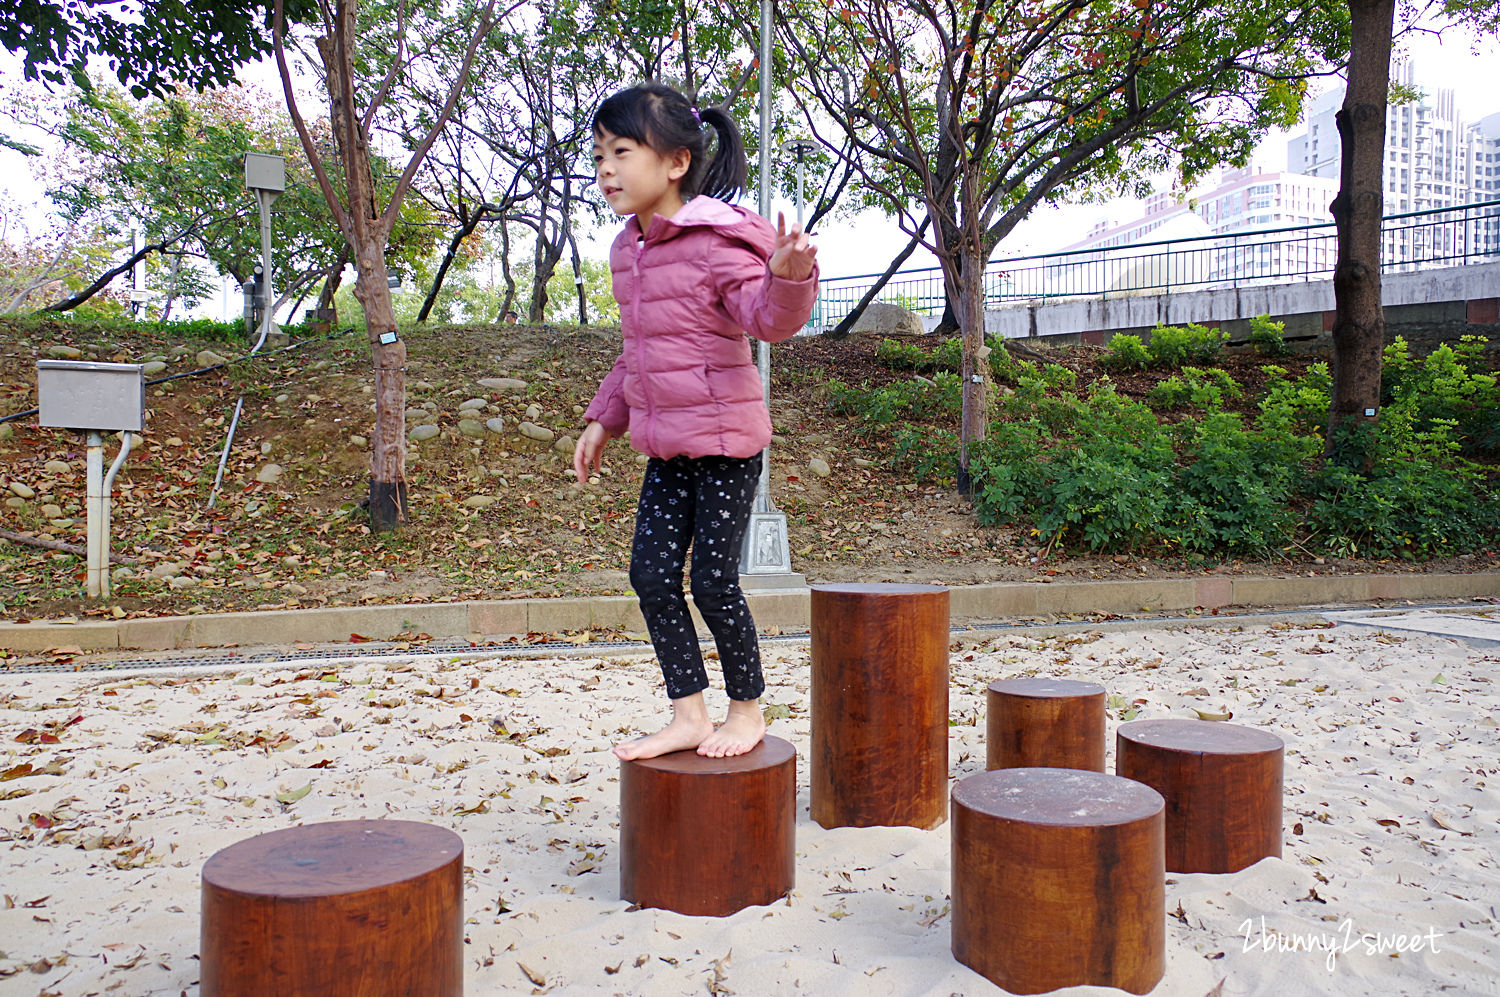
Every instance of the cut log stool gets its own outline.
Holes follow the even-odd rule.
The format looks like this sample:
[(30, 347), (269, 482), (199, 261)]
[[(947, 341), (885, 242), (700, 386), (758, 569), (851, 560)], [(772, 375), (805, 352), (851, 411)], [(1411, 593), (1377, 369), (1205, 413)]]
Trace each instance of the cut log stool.
[(1048, 768), (1008, 768), (984, 772), (961, 780), (952, 791), (952, 951), (958, 960), (1012, 994), (1035, 994), (1075, 985), (1110, 986), (1145, 994), (1161, 980), (1165, 963), (1165, 893), (1163, 863), (1163, 799), (1142, 783), (1087, 770)]
[(409, 821), (348, 820), (312, 824), (270, 832), (234, 844), (212, 855), (202, 870), (201, 997), (364, 997), (371, 994), (417, 997), (461, 997), (463, 990), (463, 842), (458, 835), (446, 829)]
[(1080, 681), (1036, 678), (1000, 680), (989, 684), (987, 691), (986, 730), (987, 768), (1042, 767), (1085, 769), (1103, 773), (1105, 769), (1105, 689), (1098, 684)]
[(949, 591), (941, 586), (876, 583), (814, 586), (811, 591), (810, 809), (812, 818), (825, 828), (845, 826), (937, 826), (947, 818)]
[(1164, 719), (1126, 723), (1117, 728), (1116, 773), (1155, 788), (1166, 800), (1166, 869), (1170, 872), (1228, 873), (1240, 870), (1265, 857), (1280, 857), (1282, 850), (1282, 789), (1284, 741), (1272, 732), (1231, 724), (1190, 719)]
[(783, 898), (794, 886), (795, 869), (796, 755), (791, 743), (770, 735), (746, 755), (711, 759), (686, 750), (644, 760), (621, 761), (621, 897), (643, 907), (662, 908), (689, 915), (725, 916), (752, 905), (766, 905)]

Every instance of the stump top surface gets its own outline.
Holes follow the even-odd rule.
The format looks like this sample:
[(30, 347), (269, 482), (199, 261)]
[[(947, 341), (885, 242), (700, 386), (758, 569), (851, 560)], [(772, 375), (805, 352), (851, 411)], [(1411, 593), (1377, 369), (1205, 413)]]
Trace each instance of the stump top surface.
[(1237, 755), (1284, 751), (1284, 741), (1279, 735), (1260, 729), (1222, 722), (1173, 718), (1122, 723), (1116, 730), (1120, 738), (1145, 746), (1188, 753)]
[(374, 889), (413, 879), (437, 870), (463, 854), (463, 840), (451, 830), (417, 822), (393, 820), (348, 820), (316, 823), (261, 834), (222, 849), (207, 860), (202, 873), (204, 884), (239, 894), (290, 898), (339, 895)]
[(1156, 790), (1133, 780), (1088, 770), (1021, 767), (988, 771), (958, 781), (951, 794), (954, 807), (1024, 824), (1045, 824), (1072, 827), (1117, 825), (1146, 819), (1164, 810), (1165, 800)]
[(904, 583), (880, 583), (850, 583), (822, 584), (810, 586), (811, 592), (839, 595), (884, 596), (919, 595), (930, 595), (949, 592), (947, 586)]
[(1026, 698), (1037, 698), (1041, 699), (1097, 696), (1105, 694), (1104, 686), (1095, 683), (1083, 681), (1045, 678), (1027, 678), (998, 680), (989, 684), (988, 689), (996, 694)]
[(691, 750), (678, 751), (653, 758), (622, 762), (622, 768), (633, 765), (667, 773), (708, 775), (740, 773), (776, 767), (796, 757), (795, 748), (788, 742), (780, 738), (768, 735), (754, 749), (742, 755), (719, 758), (702, 756)]

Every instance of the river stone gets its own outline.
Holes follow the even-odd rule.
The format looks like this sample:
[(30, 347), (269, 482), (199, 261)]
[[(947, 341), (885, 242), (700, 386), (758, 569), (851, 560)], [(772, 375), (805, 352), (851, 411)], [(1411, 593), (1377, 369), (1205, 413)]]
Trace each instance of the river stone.
[(14, 434), (14, 427), (9, 423), (0, 423), (0, 439), (10, 439)]
[(160, 578), (171, 578), (181, 573), (181, 567), (177, 562), (169, 561), (165, 561), (157, 564), (151, 568), (149, 573), (151, 577)]
[(637, 453), (635, 457), (635, 461), (637, 465), (644, 466), (649, 463), (650, 458), (644, 453)]
[(167, 365), (164, 361), (158, 360), (152, 360), (142, 365), (142, 374), (147, 377), (151, 377), (162, 372), (167, 369)]
[(814, 457), (809, 460), (808, 467), (814, 474), (820, 477), (828, 477), (831, 473), (831, 469), (828, 463), (822, 458)]
[(45, 470), (54, 474), (65, 474), (71, 472), (71, 467), (67, 462), (56, 460), (50, 460), (44, 466)]
[(414, 409), (407, 412), (407, 423), (418, 426), (430, 424), (435, 424), (438, 420), (438, 413), (425, 409)]
[(529, 421), (523, 421), (518, 428), (519, 432), (527, 438), (541, 442), (551, 442), (555, 437), (554, 431), (537, 425)]
[(803, 438), (803, 443), (809, 446), (821, 446), (827, 442), (827, 438), (820, 434), (812, 434)]
[(408, 439), (413, 442), (421, 442), (433, 439), (439, 435), (441, 431), (437, 425), (430, 424), (418, 425), (411, 429), (408, 434)]
[(352, 435), (349, 440), (349, 445), (358, 448), (362, 449), (368, 446), (368, 439), (359, 435)]
[(27, 504), (26, 500), (16, 496), (9, 496), (4, 501), (5, 506), (11, 508), (24, 508)]
[(853, 459), (856, 466), (864, 468), (874, 466), (876, 462), (865, 458), (857, 457)]
[(271, 484), (279, 483), (285, 470), (279, 465), (275, 463), (268, 463), (261, 468), (257, 473), (256, 480), (262, 483)]
[(868, 306), (850, 331), (856, 334), (865, 334), (881, 337), (896, 335), (922, 335), (925, 330), (919, 317), (909, 310), (893, 304), (877, 302)]
[(487, 420), (485, 424), (486, 428), (491, 432), (498, 435), (504, 433), (504, 422), (502, 418), (498, 417), (494, 417)]
[(424, 380), (416, 380), (411, 385), (411, 389), (422, 391), (431, 391), (435, 389), (434, 385)]
[(276, 395), (274, 401), (279, 404), (284, 404), (289, 401), (290, 395), (286, 393)]
[(17, 497), (26, 500), (34, 498), (35, 494), (34, 490), (22, 482), (18, 481), (13, 481), (9, 483), (9, 490)]
[(540, 419), (543, 413), (542, 407), (539, 404), (533, 403), (525, 410), (524, 416), (525, 420), (531, 422), (535, 422)]
[(63, 345), (55, 345), (48, 348), (47, 353), (49, 356), (57, 359), (74, 360), (78, 359), (83, 356), (83, 351), (74, 347)]
[(198, 584), (198, 580), (191, 576), (185, 575), (171, 576), (168, 580), (169, 587), (175, 590), (180, 590), (192, 588)]
[(209, 367), (229, 362), (226, 358), (215, 352), (210, 350), (202, 350), (197, 353), (195, 358), (199, 367)]
[(46, 504), (41, 507), (40, 513), (43, 517), (49, 520), (61, 519), (63, 516), (63, 511), (60, 506), (53, 504)]
[(476, 438), (483, 438), (487, 432), (485, 424), (473, 419), (463, 419), (458, 422), (458, 429), (461, 434), (467, 437)]
[(481, 398), (471, 398), (461, 403), (458, 407), (458, 411), (462, 412), (467, 411), (484, 409), (488, 404), (486, 400)]
[(497, 497), (489, 495), (474, 495), (463, 500), (461, 504), (466, 507), (476, 509), (482, 509), (494, 504), (499, 501)]
[(571, 455), (575, 447), (575, 439), (570, 435), (563, 435), (553, 443), (553, 449), (558, 451), (558, 452)]
[(499, 378), (488, 378), (480, 379), (477, 383), (481, 386), (500, 392), (524, 392), (528, 386), (528, 382), (516, 378), (503, 377)]

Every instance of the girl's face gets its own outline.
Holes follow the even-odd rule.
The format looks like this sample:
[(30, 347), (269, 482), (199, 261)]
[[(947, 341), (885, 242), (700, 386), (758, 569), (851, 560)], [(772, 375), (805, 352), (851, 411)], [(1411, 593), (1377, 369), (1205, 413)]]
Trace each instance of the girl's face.
[(606, 201), (617, 215), (635, 214), (643, 233), (657, 213), (669, 218), (684, 205), (678, 188), (690, 165), (690, 153), (684, 148), (664, 157), (649, 146), (601, 129), (594, 134), (593, 152), (597, 183)]

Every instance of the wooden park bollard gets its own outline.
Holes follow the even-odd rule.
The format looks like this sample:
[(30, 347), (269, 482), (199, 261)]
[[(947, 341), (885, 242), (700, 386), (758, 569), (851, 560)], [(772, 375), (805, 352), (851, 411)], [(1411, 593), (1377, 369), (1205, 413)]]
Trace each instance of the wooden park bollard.
[(947, 818), (949, 592), (942, 586), (879, 583), (813, 586), (811, 592), (811, 686), (810, 809), (812, 818), (825, 828), (844, 826), (937, 826)]
[(708, 758), (689, 750), (620, 764), (621, 896), (639, 906), (666, 909), (689, 915), (726, 916), (748, 906), (770, 904), (784, 897), (795, 885), (796, 751), (789, 742), (769, 735), (748, 754), (724, 758)]
[(1048, 768), (1009, 768), (983, 772), (959, 781), (952, 792), (952, 950), (955, 958), (1012, 994), (1035, 994), (1075, 985), (1109, 986), (1140, 994), (1149, 991), (1162, 979), (1165, 963), (1165, 891), (1163, 861), (1164, 803), (1160, 795), (1143, 784), (1088, 770)]
[(998, 680), (987, 687), (986, 732), (987, 768), (1042, 767), (1085, 769), (1101, 772), (1105, 771), (1105, 689), (1096, 683), (1044, 678)]
[(1284, 741), (1273, 733), (1239, 725), (1190, 719), (1164, 719), (1124, 723), (1116, 729), (1116, 773), (1155, 788), (1166, 799), (1166, 869), (1170, 872), (1236, 872), (1264, 858), (1282, 855), (1282, 793)]
[(450, 830), (410, 821), (348, 820), (312, 824), (265, 833), (230, 846), (214, 854), (202, 868), (201, 997), (369, 997), (461, 997), (463, 990), (463, 842)]

